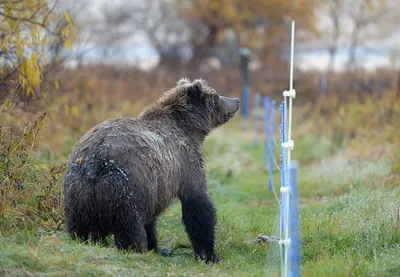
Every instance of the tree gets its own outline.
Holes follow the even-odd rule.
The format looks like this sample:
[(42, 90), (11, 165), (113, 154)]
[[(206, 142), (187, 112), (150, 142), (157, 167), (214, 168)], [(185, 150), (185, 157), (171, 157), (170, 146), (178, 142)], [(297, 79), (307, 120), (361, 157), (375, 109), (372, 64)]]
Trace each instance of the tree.
[(344, 6), (343, 0), (333, 0), (328, 3), (328, 14), (331, 25), (331, 30), (329, 33), (331, 37), (328, 43), (329, 62), (328, 63), (328, 74), (333, 74), (335, 65), (336, 55), (339, 47), (339, 43), (341, 34), (341, 23), (343, 8), (343, 4)]
[(91, 16), (86, 13), (81, 22), (85, 27), (79, 30), (90, 34), (89, 39), (91, 44), (103, 49), (112, 58), (116, 49), (120, 49), (126, 54), (126, 48), (134, 48), (135, 44), (150, 46), (159, 55), (159, 66), (171, 69), (186, 64), (185, 68), (198, 69), (207, 58), (214, 57), (224, 64), (237, 65), (238, 61), (238, 48), (243, 47), (250, 47), (262, 59), (264, 54), (268, 58), (276, 57), (280, 59), (276, 54), (284, 49), (282, 45), (288, 41), (289, 19), (296, 19), (298, 32), (314, 28), (314, 7), (311, 0), (296, 1), (260, 0), (251, 1), (227, 0), (145, 0), (129, 1), (117, 1), (110, 5), (106, 3), (97, 15)]
[[(387, 22), (390, 22), (398, 17), (396, 12), (398, 7), (398, 2), (393, 0), (354, 0), (347, 2), (345, 8), (346, 18), (352, 27), (351, 31), (348, 35), (348, 45), (349, 47), (347, 67), (348, 71), (354, 71), (356, 67), (356, 51), (365, 46), (372, 41), (382, 40), (390, 36), (397, 28), (397, 24), (388, 25)], [(381, 26), (386, 26), (383, 28), (378, 28)]]
[[(72, 49), (72, 41), (76, 33), (70, 15), (66, 12), (61, 15), (57, 12), (57, 1), (51, 4), (45, 0), (0, 0), (0, 103), (9, 97), (18, 95), (19, 99), (26, 97), (30, 99), (38, 98), (41, 94), (39, 90), (45, 79), (51, 65), (59, 62), (58, 55), (62, 50), (59, 48)], [(52, 55), (50, 51), (52, 47), (57, 49)]]
[[(280, 55), (285, 50), (284, 43), (288, 41), (289, 19), (294, 19), (297, 23), (297, 30), (301, 31), (314, 29), (314, 7), (310, 1), (286, 1), (264, 0), (245, 1), (235, 0), (181, 0), (182, 13), (191, 30), (191, 44), (193, 48), (193, 61), (202, 61), (206, 57), (211, 56), (218, 57), (221, 61), (225, 61), (229, 64), (238, 64), (238, 49), (242, 47), (247, 47), (254, 50), (252, 52), (257, 54), (261, 60), (268, 61), (273, 55), (278, 53), (279, 59), (284, 58)], [(232, 56), (236, 60), (231, 60), (225, 54), (231, 52), (226, 48), (234, 46), (236, 50), (236, 55)], [(225, 43), (228, 41), (232, 43)]]
[(135, 23), (141, 33), (153, 47), (159, 55), (159, 65), (167, 67), (176, 67), (189, 59), (189, 30), (187, 24), (184, 19), (180, 16), (178, 2), (175, 0), (149, 0), (136, 7), (135, 19)]

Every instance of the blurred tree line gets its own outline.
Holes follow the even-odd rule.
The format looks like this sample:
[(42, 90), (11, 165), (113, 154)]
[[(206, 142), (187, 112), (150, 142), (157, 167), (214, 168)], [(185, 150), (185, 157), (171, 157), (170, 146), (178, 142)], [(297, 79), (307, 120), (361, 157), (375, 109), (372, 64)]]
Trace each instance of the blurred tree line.
[[(92, 0), (0, 0), (0, 102), (8, 97), (18, 95), (19, 100), (30, 100), (41, 97), (44, 92), (67, 91), (73, 86), (83, 86), (85, 73), (73, 73), (77, 64), (77, 70), (87, 70), (92, 74), (118, 84), (137, 96), (150, 87), (162, 91), (181, 76), (206, 78), (223, 93), (236, 93), (240, 86), (238, 69), (240, 48), (247, 47), (251, 50), (250, 65), (251, 89), (270, 94), (278, 93), (287, 88), (288, 77), (288, 56), (291, 20), (296, 20), (296, 53), (319, 50), (330, 54), (326, 71), (301, 71), (301, 61), (297, 61), (296, 87), (304, 92), (306, 98), (319, 97), (322, 91), (341, 92), (341, 101), (346, 101), (350, 93), (357, 93), (360, 98), (365, 91), (395, 90), (399, 70), (393, 61), (393, 67), (374, 74), (364, 71), (359, 53), (387, 52), (395, 58), (399, 55), (398, 45), (393, 37), (397, 36), (400, 17), (396, 8), (397, 0), (246, 0), (124, 0), (112, 2)], [(140, 64), (149, 63), (147, 55), (138, 59), (137, 64), (123, 67), (123, 62), (135, 55), (127, 50), (143, 45), (156, 53), (157, 65), (150, 71), (140, 70)], [(348, 50), (348, 59), (344, 71), (336, 72), (337, 56), (342, 47)], [(327, 80), (327, 89), (321, 88), (321, 80), (324, 76)], [(61, 67), (64, 62), (74, 67)], [(132, 76), (136, 76), (136, 83), (132, 83)], [(96, 64), (91, 60), (96, 55)]]

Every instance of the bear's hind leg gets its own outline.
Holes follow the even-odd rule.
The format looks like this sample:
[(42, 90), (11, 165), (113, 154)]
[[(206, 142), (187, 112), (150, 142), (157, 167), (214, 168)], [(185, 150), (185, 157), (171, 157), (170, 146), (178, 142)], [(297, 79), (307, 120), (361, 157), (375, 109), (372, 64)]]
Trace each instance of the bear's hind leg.
[(154, 250), (157, 252), (158, 250), (157, 235), (156, 222), (152, 222), (152, 223), (145, 225), (145, 228), (147, 237), (148, 249), (149, 251)]
[(68, 229), (68, 233), (69, 233), (71, 238), (79, 241), (80, 242), (87, 242), (89, 238), (89, 231), (86, 231), (74, 229), (70, 228), (72, 229)]
[(170, 256), (174, 253), (173, 252), (171, 249), (167, 248), (159, 249), (158, 246), (157, 237), (157, 233), (156, 222), (155, 221), (151, 223), (146, 225), (145, 224), (145, 228), (147, 236), (148, 249), (149, 251), (154, 250), (162, 256)]
[(90, 236), (91, 240), (96, 243), (105, 246), (107, 246), (107, 233), (100, 231), (91, 231)]
[(144, 253), (148, 251), (147, 241), (147, 237), (145, 229), (143, 225), (138, 224), (134, 225), (133, 224), (128, 226), (130, 227), (120, 228), (114, 233), (114, 237), (116, 246), (120, 249), (129, 250), (133, 250), (139, 253)]
[(81, 242), (88, 243), (86, 242), (93, 241), (94, 243), (98, 243), (104, 245), (108, 244), (107, 243), (106, 241), (107, 239), (107, 233), (100, 231), (92, 231), (97, 229), (95, 228), (91, 228), (87, 226), (85, 226), (85, 227), (78, 230), (69, 230), (69, 232), (72, 236), (73, 239), (77, 239)]

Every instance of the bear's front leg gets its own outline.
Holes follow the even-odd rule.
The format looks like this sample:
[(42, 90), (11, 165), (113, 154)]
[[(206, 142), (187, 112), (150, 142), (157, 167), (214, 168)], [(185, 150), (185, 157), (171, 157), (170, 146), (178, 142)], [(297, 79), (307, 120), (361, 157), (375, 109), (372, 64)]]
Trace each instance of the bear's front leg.
[(182, 220), (185, 226), (186, 231), (188, 234), (192, 244), (196, 258), (214, 263), (219, 261), (219, 260), (214, 251), (216, 216), (216, 211), (212, 202), (208, 194), (204, 192), (200, 193), (196, 193), (192, 190), (187, 190), (185, 195), (181, 196), (180, 199), (182, 203)]

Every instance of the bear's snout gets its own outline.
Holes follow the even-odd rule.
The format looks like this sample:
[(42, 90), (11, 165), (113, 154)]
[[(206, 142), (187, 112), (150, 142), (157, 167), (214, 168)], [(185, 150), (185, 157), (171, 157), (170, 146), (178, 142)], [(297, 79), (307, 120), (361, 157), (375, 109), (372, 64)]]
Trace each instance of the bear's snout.
[(239, 98), (235, 98), (237, 105), (236, 113), (239, 109), (240, 107), (240, 99)]
[(221, 96), (220, 99), (221, 106), (225, 113), (230, 115), (232, 116), (239, 110), (240, 104), (240, 99), (238, 98), (230, 98)]

